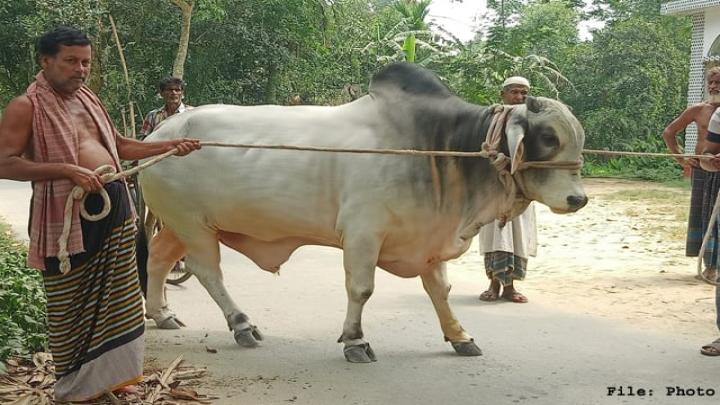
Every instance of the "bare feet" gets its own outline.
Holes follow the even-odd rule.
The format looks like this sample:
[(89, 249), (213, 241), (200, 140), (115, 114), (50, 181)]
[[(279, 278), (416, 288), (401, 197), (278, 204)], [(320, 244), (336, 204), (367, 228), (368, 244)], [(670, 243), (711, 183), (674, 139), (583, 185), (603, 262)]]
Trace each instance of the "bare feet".
[(139, 394), (139, 391), (136, 385), (128, 385), (117, 389), (112, 392), (115, 394), (128, 394), (135, 395)]
[(717, 269), (705, 268), (702, 273), (702, 277), (701, 275), (695, 275), (695, 278), (701, 281), (707, 281), (716, 282), (717, 278)]
[[(141, 393), (139, 389), (136, 385), (126, 385), (128, 386), (121, 387), (107, 394), (107, 397), (109, 397), (112, 403), (131, 403), (132, 400), (138, 400), (141, 398)], [(132, 403), (135, 403), (134, 401)]]
[(479, 299), (482, 301), (486, 301), (490, 302), (495, 301), (499, 298), (500, 290), (500, 284), (497, 280), (492, 280), (487, 290), (480, 294)]

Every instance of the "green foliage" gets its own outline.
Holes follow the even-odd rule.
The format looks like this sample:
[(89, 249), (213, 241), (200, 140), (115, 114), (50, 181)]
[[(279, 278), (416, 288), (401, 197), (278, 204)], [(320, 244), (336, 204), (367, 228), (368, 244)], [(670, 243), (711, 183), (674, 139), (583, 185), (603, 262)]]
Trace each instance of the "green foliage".
[(397, 0), (391, 5), (402, 17), (408, 30), (425, 30), (429, 27), (425, 21), (428, 15), (431, 0)]
[(563, 74), (557, 62), (570, 59), (571, 50), (577, 43), (577, 13), (562, 2), (534, 3), (523, 5), (519, 2), (505, 2), (506, 10), (521, 11), (514, 25), (506, 27), (501, 25), (496, 25), (491, 29), (487, 41), (474, 41), (469, 44), (457, 44), (459, 51), (442, 66), (437, 67), (455, 87), (458, 93), (468, 100), (482, 104), (489, 104), (497, 102), (501, 84), (505, 78), (515, 75), (525, 76), (532, 82), (532, 94), (557, 98), (563, 89), (572, 89), (571, 81)]
[[(227, 103), (250, 105), (264, 103), (286, 104), (293, 96), (300, 96), (305, 104), (342, 104), (366, 92), (370, 76), (391, 61), (410, 60), (433, 69), (457, 94), (469, 101), (485, 105), (497, 102), (501, 84), (505, 77), (518, 74), (530, 78), (533, 94), (561, 99), (570, 106), (586, 130), (588, 147), (592, 149), (665, 151), (659, 140), (662, 129), (686, 107), (690, 19), (659, 15), (660, 0), (593, 0), (588, 11), (583, 0), (488, 0), (488, 6), (492, 11), (483, 23), (488, 29), (469, 43), (443, 38), (426, 18), (432, 6), (429, 0), (196, 0), (185, 72), (187, 104)], [(156, 82), (171, 72), (180, 33), (180, 11), (168, 0), (139, 0), (131, 2), (64, 0), (14, 0), (0, 3), (0, 107), (25, 89), (38, 69), (33, 51), (36, 36), (57, 24), (73, 24), (89, 32), (94, 42), (93, 83), (118, 124), (131, 99), (136, 105), (138, 126), (144, 113), (162, 104), (156, 94)], [(636, 158), (613, 159), (589, 158), (589, 170), (628, 171), (663, 177), (677, 175), (677, 169), (669, 159), (644, 160)], [(109, 33), (108, 14), (114, 16), (128, 65), (132, 90), (129, 101), (115, 45)], [(593, 17), (605, 22), (590, 41), (579, 40), (577, 22)]]
[[(660, 136), (664, 127), (686, 107), (690, 29), (688, 20), (652, 15), (635, 14), (623, 19), (613, 20), (603, 29), (595, 33), (593, 41), (577, 48), (571, 70), (566, 72), (575, 87), (575, 91), (564, 93), (567, 102), (574, 107), (575, 112), (585, 128), (587, 148), (595, 149), (665, 152), (666, 148)], [(671, 158), (653, 158), (624, 157), (605, 160), (592, 160), (593, 174), (605, 171), (614, 174), (662, 181), (680, 178), (681, 170)]]
[(667, 0), (635, 0), (631, 1), (621, 0), (593, 0), (591, 3), (592, 7), (588, 15), (595, 18), (607, 21), (623, 20), (635, 16), (647, 18), (655, 18), (660, 16), (660, 6)]
[(0, 361), (5, 360), (9, 354), (20, 354), (31, 353), (45, 348), (47, 344), (46, 307), (46, 300), (42, 284), (42, 276), (38, 271), (26, 268), (26, 250), (24, 246), (13, 239), (7, 225), (0, 223)]
[[(583, 174), (591, 176), (611, 176), (637, 178), (647, 180), (663, 182), (671, 182), (682, 178), (682, 169), (674, 159), (655, 157), (648, 157), (626, 156), (607, 158), (600, 155), (590, 155), (585, 158)], [(621, 149), (639, 152), (656, 152), (665, 149), (665, 145), (661, 137), (650, 134), (643, 138), (633, 139)]]
[(411, 63), (415, 62), (416, 52), (416, 38), (414, 34), (410, 33), (404, 40), (402, 48), (404, 52), (406, 61)]

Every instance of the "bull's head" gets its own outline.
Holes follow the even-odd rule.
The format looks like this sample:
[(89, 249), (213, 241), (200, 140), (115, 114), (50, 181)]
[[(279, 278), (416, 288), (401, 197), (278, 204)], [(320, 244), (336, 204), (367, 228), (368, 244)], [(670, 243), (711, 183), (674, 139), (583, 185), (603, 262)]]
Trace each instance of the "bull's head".
[[(564, 104), (553, 99), (529, 97), (525, 105), (520, 105), (514, 108), (507, 121), (506, 134), (512, 160), (512, 172), (520, 184), (522, 193), (528, 200), (536, 200), (548, 206), (556, 213), (565, 213), (574, 212), (585, 206), (588, 200), (581, 183), (579, 165), (567, 164), (574, 162), (581, 162), (584, 142), (584, 130), (576, 118)], [(549, 167), (539, 167), (535, 162)]]

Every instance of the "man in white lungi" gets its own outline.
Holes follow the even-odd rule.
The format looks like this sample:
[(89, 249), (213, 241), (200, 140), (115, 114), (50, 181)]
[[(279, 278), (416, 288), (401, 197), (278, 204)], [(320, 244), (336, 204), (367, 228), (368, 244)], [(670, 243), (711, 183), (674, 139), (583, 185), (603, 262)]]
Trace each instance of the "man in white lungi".
[[(536, 219), (534, 206), (532, 202), (524, 212), (502, 227), (497, 220), (482, 227), (478, 235), (480, 248), (480, 253), (484, 255), (485, 270), (490, 282), (490, 287), (479, 296), (480, 300), (487, 301), (494, 301), (501, 298), (518, 303), (527, 303), (529, 299), (515, 289), (513, 281), (524, 279), (528, 262), (528, 256), (536, 256), (537, 240)], [(507, 78), (503, 83), (500, 95), (504, 104), (524, 104), (530, 89), (530, 83), (526, 78), (518, 76)]]

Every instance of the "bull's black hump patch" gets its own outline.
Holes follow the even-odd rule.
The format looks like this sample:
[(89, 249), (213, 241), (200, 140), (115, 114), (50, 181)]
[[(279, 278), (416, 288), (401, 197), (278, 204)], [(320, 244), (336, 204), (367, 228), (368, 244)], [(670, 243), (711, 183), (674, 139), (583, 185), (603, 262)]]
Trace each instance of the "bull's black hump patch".
[(389, 64), (373, 76), (369, 87), (370, 93), (381, 92), (386, 89), (393, 88), (410, 94), (443, 97), (447, 97), (453, 95), (447, 86), (440, 81), (436, 74), (431, 71), (411, 63), (403, 62)]

